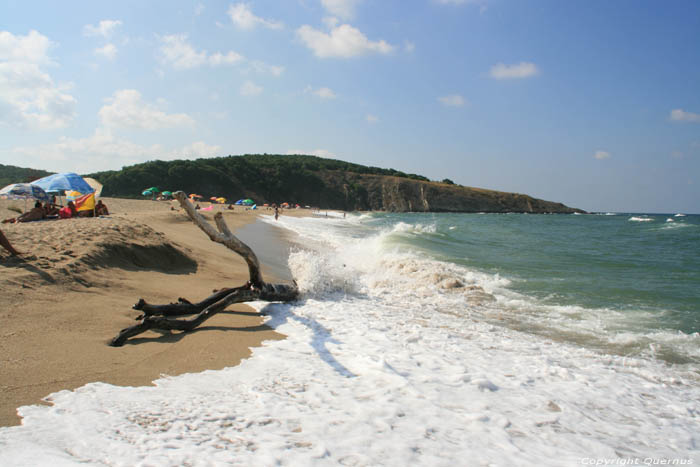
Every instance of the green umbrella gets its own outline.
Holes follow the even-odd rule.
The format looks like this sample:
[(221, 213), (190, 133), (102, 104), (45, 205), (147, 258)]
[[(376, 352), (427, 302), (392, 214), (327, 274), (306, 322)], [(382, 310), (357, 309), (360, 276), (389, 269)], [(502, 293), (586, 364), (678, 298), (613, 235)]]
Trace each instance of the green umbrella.
[(156, 187), (150, 187), (143, 191), (150, 191), (154, 193), (158, 193), (161, 191)]
[(163, 195), (168, 196), (172, 196), (172, 192), (168, 191), (164, 191), (160, 193)]

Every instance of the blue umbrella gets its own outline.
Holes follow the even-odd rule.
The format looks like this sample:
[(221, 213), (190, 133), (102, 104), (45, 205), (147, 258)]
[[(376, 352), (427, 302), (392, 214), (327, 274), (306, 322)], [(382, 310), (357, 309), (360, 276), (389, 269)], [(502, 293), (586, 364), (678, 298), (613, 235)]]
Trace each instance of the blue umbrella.
[(44, 190), (37, 186), (26, 183), (18, 183), (16, 184), (12, 184), (0, 189), (0, 197), (5, 197), (17, 199), (22, 197), (25, 201), (25, 212), (27, 209), (27, 198), (34, 198), (41, 201), (48, 201), (48, 196)]
[(38, 186), (26, 183), (19, 183), (15, 184), (12, 184), (0, 189), (0, 195), (12, 198), (34, 198), (41, 201), (48, 201), (48, 196), (42, 188)]
[(75, 173), (61, 173), (48, 176), (35, 181), (30, 184), (37, 186), (48, 192), (65, 190), (63, 191), (77, 191), (84, 194), (91, 193), (95, 191), (83, 178)]

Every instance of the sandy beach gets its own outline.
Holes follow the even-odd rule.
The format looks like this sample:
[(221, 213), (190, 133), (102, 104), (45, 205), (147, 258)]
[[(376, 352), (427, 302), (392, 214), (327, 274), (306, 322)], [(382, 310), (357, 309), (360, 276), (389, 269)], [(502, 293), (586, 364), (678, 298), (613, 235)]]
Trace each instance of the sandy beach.
[[(0, 426), (20, 424), (15, 408), (23, 405), (42, 403), (42, 398), (56, 391), (74, 389), (90, 382), (102, 382), (126, 386), (144, 386), (163, 375), (172, 375), (233, 366), (250, 355), (250, 348), (266, 340), (284, 338), (262, 324), (261, 316), (247, 305), (234, 305), (191, 333), (146, 333), (130, 340), (120, 349), (106, 345), (121, 329), (134, 324), (139, 313), (130, 307), (141, 297), (151, 303), (168, 303), (182, 297), (195, 301), (210, 295), (214, 289), (242, 285), (247, 279), (247, 269), (242, 259), (221, 245), (213, 243), (186, 216), (183, 210), (170, 210), (178, 203), (104, 198), (111, 216), (2, 225), (1, 229), (23, 256), (18, 259), (0, 250), (0, 317), (2, 324), (0, 335)], [(260, 215), (271, 215), (271, 211), (247, 211), (239, 206), (232, 212), (217, 204), (212, 211), (202, 213), (210, 220), (218, 209), (222, 211), (230, 228), (235, 231), (245, 226), (249, 233)], [(268, 244), (273, 255), (284, 254), (282, 233), (270, 227), (258, 226), (255, 249)], [(265, 261), (268, 252), (260, 255), (266, 280), (284, 281), (289, 279), (280, 261)], [(0, 200), (0, 218), (4, 219), (18, 215), (11, 207), (24, 208), (24, 202)], [(303, 211), (286, 211), (284, 215), (304, 216), (311, 213)]]

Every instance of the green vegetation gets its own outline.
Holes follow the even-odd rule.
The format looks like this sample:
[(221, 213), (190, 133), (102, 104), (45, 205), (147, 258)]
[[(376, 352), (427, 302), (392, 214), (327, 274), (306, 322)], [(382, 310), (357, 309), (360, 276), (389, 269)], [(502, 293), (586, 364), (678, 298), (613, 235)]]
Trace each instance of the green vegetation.
[(263, 154), (189, 160), (163, 161), (153, 161), (123, 168), (119, 171), (98, 172), (89, 175), (104, 185), (102, 196), (139, 198), (145, 188), (155, 185), (164, 190), (180, 190), (203, 195), (207, 199), (212, 196), (222, 196), (232, 201), (250, 196), (259, 203), (289, 202), (315, 206), (353, 209), (367, 206), (367, 190), (358, 181), (362, 176), (373, 175), (390, 176), (425, 181), (430, 181), (425, 177), (393, 170), (371, 167), (336, 160), (304, 155), (273, 155)]
[(19, 183), (27, 183), (52, 174), (53, 173), (42, 170), (32, 169), (0, 164), (0, 188), (1, 188), (10, 184)]

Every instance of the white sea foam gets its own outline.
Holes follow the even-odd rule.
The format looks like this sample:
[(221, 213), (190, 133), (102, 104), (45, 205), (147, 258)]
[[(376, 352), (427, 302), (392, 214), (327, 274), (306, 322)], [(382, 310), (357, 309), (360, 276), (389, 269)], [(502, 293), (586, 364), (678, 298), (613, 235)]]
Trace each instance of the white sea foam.
[[(422, 227), (390, 227), (368, 238), (360, 219), (291, 219), (282, 216), (278, 222), (302, 234), (301, 243), (311, 247), (291, 254), (290, 266), (304, 295), (298, 304), (288, 305), (258, 303), (270, 326), (289, 337), (254, 350), (252, 358), (233, 368), (158, 380), (155, 387), (125, 388), (96, 383), (50, 396), (54, 406), (23, 407), (24, 426), (0, 429), (0, 458), (2, 465), (330, 465), (444, 466), (465, 465), (581, 465), (584, 459), (653, 458), (700, 460), (698, 448), (700, 390), (696, 374), (649, 359), (602, 353), (575, 344), (515, 330), (502, 323), (517, 314), (563, 315), (573, 323), (577, 314), (585, 321), (589, 311), (574, 307), (553, 307), (544, 314), (534, 301), (508, 290), (509, 280), (420, 256), (392, 240), (401, 235), (433, 235)], [(639, 337), (634, 332), (619, 336), (619, 345), (627, 345)], [(698, 347), (697, 336), (678, 335)], [(607, 333), (603, 324), (590, 334)], [(655, 346), (662, 340), (657, 336), (649, 337)]]
[(638, 222), (649, 222), (654, 221), (654, 219), (649, 217), (643, 217), (633, 216), (628, 219), (629, 221)]
[(686, 217), (686, 215), (681, 213), (676, 213), (674, 217)]

